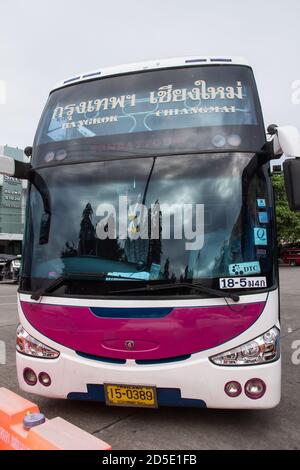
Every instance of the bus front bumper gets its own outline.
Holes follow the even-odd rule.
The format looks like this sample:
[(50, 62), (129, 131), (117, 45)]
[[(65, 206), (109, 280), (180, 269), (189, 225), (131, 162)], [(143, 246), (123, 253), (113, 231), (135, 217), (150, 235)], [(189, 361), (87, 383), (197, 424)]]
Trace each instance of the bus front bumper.
[[(200, 357), (196, 354), (187, 359), (178, 362), (150, 365), (139, 365), (130, 359), (124, 364), (105, 363), (97, 360), (87, 359), (79, 356), (71, 350), (69, 354), (63, 353), (56, 359), (41, 359), (28, 356), (17, 353), (17, 365), (19, 385), (26, 392), (54, 398), (100, 401), (105, 402), (104, 389), (104, 383), (155, 386), (157, 391), (157, 398), (158, 406), (184, 406), (233, 409), (262, 409), (273, 408), (280, 402), (281, 390), (281, 359), (268, 364), (244, 367), (225, 367), (215, 365), (206, 357)], [(266, 386), (266, 391), (260, 399), (251, 399), (245, 393), (245, 384), (250, 380), (255, 378), (262, 379)], [(45, 372), (50, 375), (51, 381), (49, 386), (42, 385), (39, 381), (34, 385), (28, 385), (25, 381), (23, 375), (26, 368), (32, 369), (38, 378), (40, 373)], [(224, 390), (226, 384), (232, 381), (240, 382), (241, 388), (240, 396), (229, 397)]]

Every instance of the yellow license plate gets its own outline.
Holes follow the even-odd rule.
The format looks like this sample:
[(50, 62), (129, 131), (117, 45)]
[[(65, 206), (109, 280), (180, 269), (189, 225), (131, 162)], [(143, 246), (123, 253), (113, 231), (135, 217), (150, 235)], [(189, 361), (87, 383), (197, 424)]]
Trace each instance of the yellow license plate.
[(106, 404), (110, 405), (119, 406), (123, 406), (144, 407), (153, 408), (157, 407), (156, 388), (152, 386), (126, 385), (120, 384), (104, 384), (105, 390)]

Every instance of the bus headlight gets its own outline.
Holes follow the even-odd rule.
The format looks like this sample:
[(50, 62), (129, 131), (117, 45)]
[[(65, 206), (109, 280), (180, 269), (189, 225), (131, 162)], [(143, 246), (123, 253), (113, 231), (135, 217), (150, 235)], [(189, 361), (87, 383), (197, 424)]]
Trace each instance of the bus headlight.
[(278, 328), (274, 327), (262, 335), (233, 349), (224, 352), (215, 356), (210, 357), (211, 362), (217, 365), (226, 366), (239, 366), (263, 364), (277, 360), (280, 356), (280, 346), (279, 342), (280, 332)]
[(53, 359), (59, 357), (60, 353), (59, 352), (44, 344), (34, 338), (28, 334), (24, 328), (20, 324), (17, 329), (16, 336), (16, 348), (19, 353), (30, 356), (41, 358), (49, 359)]

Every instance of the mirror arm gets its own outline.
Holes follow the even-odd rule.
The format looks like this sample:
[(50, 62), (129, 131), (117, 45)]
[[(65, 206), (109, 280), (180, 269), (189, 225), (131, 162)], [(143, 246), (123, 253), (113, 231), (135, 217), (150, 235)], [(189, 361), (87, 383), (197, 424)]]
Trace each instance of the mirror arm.
[(259, 164), (261, 165), (266, 163), (274, 159), (278, 159), (282, 156), (280, 155), (275, 155), (274, 153), (273, 140), (269, 141), (266, 141), (261, 150), (257, 152), (256, 151), (256, 155), (259, 159)]
[(32, 168), (30, 163), (26, 163), (16, 160), (14, 162), (15, 166), (14, 177), (24, 180), (30, 180), (32, 171)]
[(43, 178), (37, 173), (32, 169), (31, 170), (29, 174), (29, 180), (35, 187), (40, 194), (42, 198), (43, 201), (44, 211), (50, 215), (51, 215), (51, 205), (50, 194), (48, 190), (47, 186)]
[(32, 167), (30, 163), (26, 163), (15, 160), (15, 166), (14, 177), (24, 180), (30, 181), (36, 188), (40, 194), (42, 198), (45, 212), (51, 215), (51, 209), (50, 196), (45, 182), (41, 176), (37, 173), (35, 171)]
[(41, 219), (39, 239), (39, 244), (42, 245), (47, 244), (49, 239), (50, 226), (51, 222), (51, 203), (50, 194), (47, 186), (45, 181), (41, 175), (37, 173), (32, 169), (29, 174), (30, 178), (29, 179), (31, 183), (36, 189), (39, 193), (42, 199), (43, 204), (44, 212)]

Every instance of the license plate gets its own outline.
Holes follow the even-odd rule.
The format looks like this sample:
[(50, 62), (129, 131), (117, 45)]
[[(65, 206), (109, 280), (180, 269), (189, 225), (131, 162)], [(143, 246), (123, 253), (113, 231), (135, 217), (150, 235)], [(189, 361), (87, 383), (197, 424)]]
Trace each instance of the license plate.
[(110, 405), (119, 406), (143, 407), (152, 408), (157, 408), (156, 389), (154, 386), (133, 385), (113, 384), (104, 384), (106, 401), (106, 404)]
[(264, 288), (267, 286), (266, 277), (235, 277), (231, 278), (220, 278), (219, 280), (219, 284), (221, 289), (239, 289), (244, 288), (248, 289), (253, 288)]

